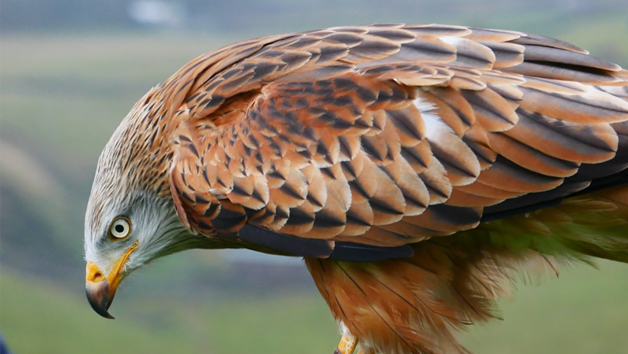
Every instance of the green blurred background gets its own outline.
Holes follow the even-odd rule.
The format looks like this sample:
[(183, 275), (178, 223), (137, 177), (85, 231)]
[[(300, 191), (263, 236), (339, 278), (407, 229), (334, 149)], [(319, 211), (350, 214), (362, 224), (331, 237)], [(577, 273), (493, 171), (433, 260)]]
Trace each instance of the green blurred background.
[[(132, 276), (121, 288), (112, 308), (116, 321), (103, 320), (90, 309), (84, 297), (83, 216), (98, 155), (113, 130), (137, 99), (192, 58), (228, 43), (274, 33), (362, 23), (445, 23), (519, 30), (556, 37), (584, 47), (597, 56), (628, 66), (628, 2), (624, 0), (517, 1), (411, 0), (328, 0), (296, 2), (286, 0), (178, 1), (155, 1), (1, 0), (0, 5), (0, 330), (13, 353), (200, 353), (223, 354), (256, 353), (331, 353), (338, 338), (336, 325), (300, 260), (261, 257), (249, 252), (192, 251), (163, 259)], [(628, 354), (628, 266), (600, 261), (599, 270), (580, 264), (563, 269), (559, 279), (544, 279), (543, 284), (518, 285), (519, 291), (501, 304), (503, 321), (477, 326), (462, 335), (464, 343), (477, 354), (516, 353)]]

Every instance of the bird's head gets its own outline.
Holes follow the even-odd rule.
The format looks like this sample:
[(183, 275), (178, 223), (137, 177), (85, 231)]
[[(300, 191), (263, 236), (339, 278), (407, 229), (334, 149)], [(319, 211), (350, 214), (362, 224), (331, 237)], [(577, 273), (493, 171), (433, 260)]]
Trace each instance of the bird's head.
[(207, 238), (190, 234), (177, 217), (168, 186), (168, 173), (171, 154), (168, 149), (167, 136), (163, 136), (166, 129), (157, 122), (160, 102), (149, 93), (136, 105), (122, 122), (106, 145), (99, 160), (86, 213), (85, 226), (86, 289), (87, 297), (93, 309), (102, 316), (112, 318), (108, 310), (120, 282), (133, 271), (150, 261), (169, 254), (192, 248), (202, 247)]

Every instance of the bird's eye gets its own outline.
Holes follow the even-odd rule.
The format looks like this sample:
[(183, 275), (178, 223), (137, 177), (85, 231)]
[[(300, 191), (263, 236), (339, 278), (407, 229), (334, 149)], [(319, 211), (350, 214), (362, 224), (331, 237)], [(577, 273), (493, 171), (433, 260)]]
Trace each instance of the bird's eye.
[(128, 218), (123, 216), (119, 216), (114, 219), (110, 226), (109, 230), (109, 234), (111, 238), (115, 240), (118, 239), (123, 239), (127, 237), (131, 232), (131, 223)]

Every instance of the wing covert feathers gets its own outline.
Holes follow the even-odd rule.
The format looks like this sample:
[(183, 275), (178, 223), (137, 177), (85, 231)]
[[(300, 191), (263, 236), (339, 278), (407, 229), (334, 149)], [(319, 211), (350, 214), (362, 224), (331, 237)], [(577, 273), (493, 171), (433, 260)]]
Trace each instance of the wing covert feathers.
[[(401, 245), (476, 227), (482, 218), (484, 208), (506, 202), (516, 210), (518, 198), (533, 193), (538, 202), (556, 198), (550, 191), (579, 176), (580, 166), (614, 163), (608, 174), (624, 170), (628, 157), (617, 153), (625, 134), (628, 111), (626, 72), (616, 65), (587, 55), (583, 50), (560, 41), (516, 32), (434, 25), (417, 26), (346, 27), (269, 37), (233, 45), (196, 59), (163, 84), (177, 122), (172, 134), (176, 149), (171, 175), (173, 193), (179, 202), (182, 220), (193, 220), (189, 228), (202, 233), (234, 234), (247, 223), (282, 234), (385, 246)], [(457, 208), (454, 216), (435, 207)]]

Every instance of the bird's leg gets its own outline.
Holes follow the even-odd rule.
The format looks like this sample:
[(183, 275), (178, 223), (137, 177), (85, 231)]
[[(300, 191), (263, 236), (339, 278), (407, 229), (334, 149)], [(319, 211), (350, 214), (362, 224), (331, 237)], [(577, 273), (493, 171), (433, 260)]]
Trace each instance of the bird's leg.
[(334, 354), (353, 354), (358, 342), (356, 337), (347, 332), (345, 333), (344, 333), (339, 343), (334, 352)]

